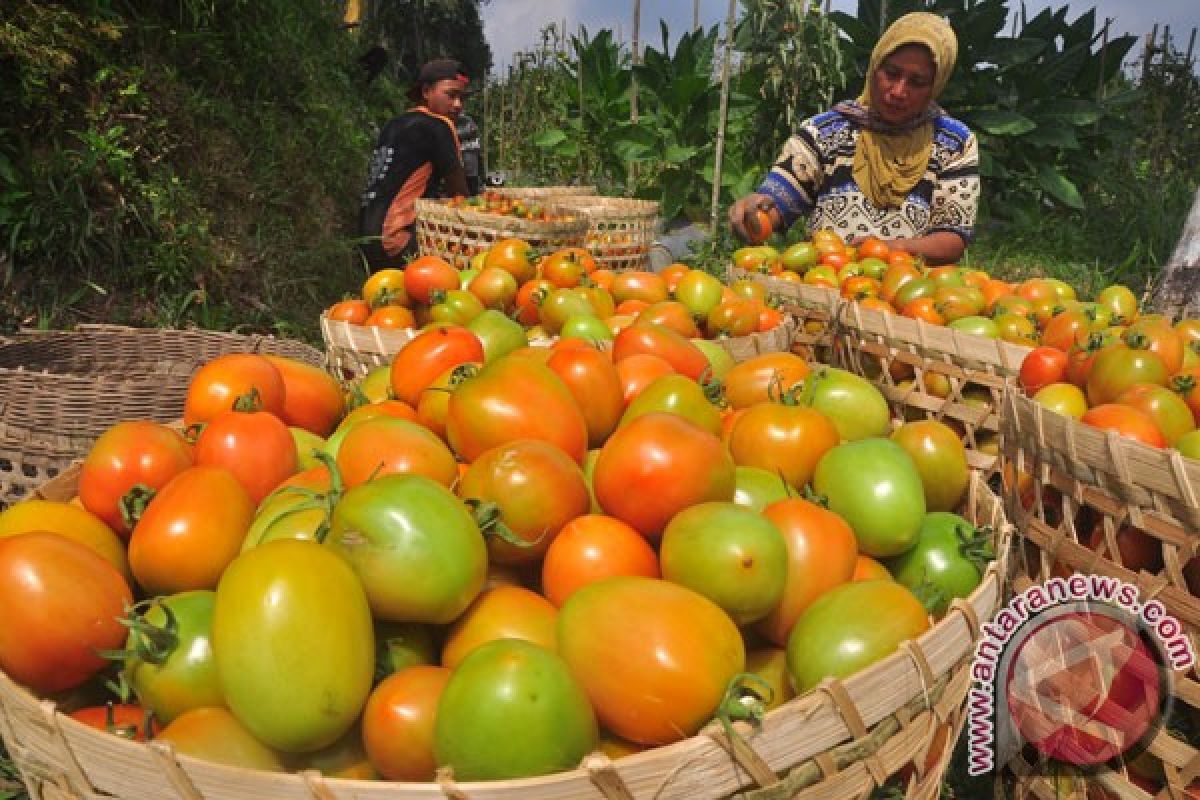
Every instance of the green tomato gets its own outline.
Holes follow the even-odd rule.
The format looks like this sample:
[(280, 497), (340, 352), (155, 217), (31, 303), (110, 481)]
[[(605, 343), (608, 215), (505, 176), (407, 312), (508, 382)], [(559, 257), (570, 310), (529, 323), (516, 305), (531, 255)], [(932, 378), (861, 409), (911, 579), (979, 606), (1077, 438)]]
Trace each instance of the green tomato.
[(434, 731), (434, 752), (438, 766), (453, 768), (455, 779), (467, 781), (511, 779), (552, 773), (574, 768), (598, 744), (598, 726), (587, 696), (562, 657), (537, 645), (517, 639), (499, 639), (479, 646), (470, 652), (452, 673), (439, 701)]
[(674, 298), (685, 306), (696, 319), (704, 319), (720, 302), (723, 289), (722, 283), (714, 276), (700, 270), (693, 270), (681, 278), (674, 292)]
[(711, 380), (722, 380), (725, 375), (736, 363), (727, 349), (717, 342), (708, 339), (694, 338), (690, 340), (705, 356), (708, 360)]
[(814, 687), (827, 677), (847, 677), (893, 653), (903, 641), (917, 637), (929, 627), (926, 611), (908, 589), (892, 581), (874, 580), (843, 584), (824, 593), (802, 614), (789, 635), (787, 646), (788, 669), (797, 692), (802, 693)]
[(157, 647), (140, 627), (131, 628), (125, 649), (135, 654), (124, 662), (123, 674), (143, 708), (154, 713), (159, 725), (167, 725), (181, 714), (194, 708), (225, 706), (225, 701), (218, 678), (211, 640), (211, 633), (215, 593), (209, 590), (194, 590), (157, 599), (141, 617), (143, 623), (161, 631), (167, 642), (167, 647)]
[(596, 499), (593, 482), (595, 466), (600, 455), (600, 448), (588, 450), (583, 463), (583, 473), (588, 490), (590, 499), (590, 504), (589, 513), (594, 514), (604, 514), (603, 510)]
[(624, 427), (634, 420), (649, 413), (666, 412), (680, 416), (718, 437), (721, 432), (721, 411), (705, 396), (705, 391), (695, 380), (680, 374), (669, 374), (658, 377), (649, 384), (630, 402), (619, 422), (618, 428)]
[(465, 325), (484, 311), (484, 306), (477, 296), (462, 288), (448, 290), (438, 296), (440, 300), (430, 308), (430, 319), (434, 322), (445, 325)]
[(888, 263), (880, 258), (874, 257), (870, 257), (862, 259), (858, 262), (861, 268), (862, 274), (877, 280), (881, 280), (888, 269)]
[(915, 544), (926, 512), (925, 496), (921, 477), (912, 459), (900, 445), (888, 439), (873, 438), (838, 445), (827, 452), (818, 463), (813, 478), (813, 490), (827, 499), (829, 509), (843, 517), (854, 531), (862, 553), (875, 557), (891, 557), (905, 552)]
[(735, 471), (735, 492), (733, 503), (744, 506), (759, 512), (763, 511), (769, 504), (788, 498), (788, 487), (780, 475), (759, 467), (747, 466), (736, 466)]
[(785, 249), (781, 257), (784, 268), (799, 273), (816, 265), (820, 255), (814, 244), (808, 241), (794, 243)]
[(665, 579), (693, 590), (713, 601), (739, 626), (749, 624), (767, 615), (782, 599), (787, 574), (788, 552), (782, 535), (772, 522), (757, 512), (732, 503), (708, 502), (689, 507), (675, 515), (664, 530), (660, 550), (660, 566)]
[(558, 335), (567, 320), (576, 316), (596, 315), (596, 311), (587, 293), (581, 289), (571, 288), (558, 288), (550, 291), (539, 306), (539, 315), (543, 328), (551, 335)]
[(926, 608), (937, 617), (943, 615), (953, 599), (966, 597), (981, 583), (982, 567), (990, 555), (985, 536), (959, 515), (946, 512), (934, 512), (927, 514), (920, 527), (917, 543), (911, 550), (885, 563), (896, 582), (908, 588), (918, 596), (926, 599)]
[(490, 363), (508, 353), (528, 345), (528, 339), (524, 328), (517, 322), (498, 310), (488, 308), (476, 316), (465, 326), (480, 339), (483, 346), (485, 363)]
[(866, 379), (848, 371), (831, 367), (823, 367), (814, 371), (806, 380), (810, 385), (802, 397), (811, 398), (811, 406), (829, 417), (836, 427), (841, 438), (845, 441), (856, 441), (870, 437), (887, 436), (891, 429), (891, 413), (886, 400), (880, 391)]
[(296, 445), (297, 457), (297, 471), (302, 471), (314, 468), (321, 465), (320, 460), (316, 458), (315, 452), (324, 452), (326, 442), (323, 438), (305, 429), (290, 425), (289, 430)]
[(971, 315), (956, 319), (948, 323), (947, 327), (966, 333), (992, 339), (999, 338), (999, 328), (993, 319), (977, 315)]
[(374, 672), (374, 640), (370, 609), (361, 582), (344, 561), (315, 541), (286, 539), (268, 542), (239, 555), (226, 569), (217, 587), (212, 624), (212, 643), (220, 683), (229, 708), (257, 739), (284, 752), (311, 752), (332, 744), (356, 722), (370, 691)]
[(471, 267), (471, 268), (459, 271), (460, 281), (460, 288), (464, 289), (468, 289), (471, 283), (481, 270)]
[(612, 331), (602, 320), (591, 314), (570, 316), (563, 324), (559, 334), (563, 338), (576, 338), (593, 343), (608, 342), (614, 338)]
[(1185, 457), (1196, 459), (1200, 459), (1200, 430), (1196, 430), (1185, 434), (1176, 441), (1175, 446)]
[(349, 489), (335, 507), (325, 546), (341, 556), (360, 577), (374, 615), (380, 619), (444, 624), (451, 622), (463, 612), (483, 587), (487, 569), (487, 548), (478, 526), (462, 501), (439, 483), (419, 475), (387, 475)]
[(412, 666), (435, 664), (438, 657), (431, 628), (423, 624), (404, 622), (393, 622), (382, 620), (375, 623), (376, 656), (376, 676), (387, 676)]

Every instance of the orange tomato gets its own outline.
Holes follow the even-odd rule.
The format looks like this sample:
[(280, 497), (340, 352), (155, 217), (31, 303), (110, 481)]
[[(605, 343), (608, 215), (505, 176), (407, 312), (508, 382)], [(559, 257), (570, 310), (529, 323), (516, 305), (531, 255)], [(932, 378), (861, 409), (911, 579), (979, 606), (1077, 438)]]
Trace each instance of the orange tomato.
[(628, 300), (639, 300), (648, 304), (652, 304), (667, 300), (669, 296), (666, 282), (661, 276), (655, 273), (644, 271), (633, 270), (617, 273), (609, 290), (618, 306)]
[(384, 779), (400, 781), (432, 781), (437, 765), (433, 750), (433, 737), (437, 705), (452, 671), (444, 667), (418, 665), (407, 668), (389, 676), (374, 689), (368, 699), (363, 714), (362, 731), (363, 743), (370, 763)]
[(327, 309), (326, 315), (330, 320), (342, 321), (357, 325), (363, 325), (371, 312), (369, 304), (365, 301), (357, 299), (347, 299), (334, 304)]
[(1083, 423), (1105, 430), (1115, 431), (1122, 436), (1134, 439), (1154, 447), (1162, 448), (1166, 446), (1166, 440), (1163, 434), (1148, 415), (1138, 409), (1114, 403), (1109, 403), (1092, 407), (1080, 418)]
[(270, 355), (264, 355), (280, 372), (285, 388), (282, 418), (287, 425), (302, 428), (322, 437), (328, 436), (336, 426), (345, 410), (344, 396), (337, 381), (324, 370), (294, 359)]
[(854, 570), (849, 580), (853, 581), (886, 580), (893, 580), (890, 572), (879, 562), (867, 555), (859, 554), (856, 559)]
[(475, 648), (490, 641), (507, 638), (529, 641), (551, 651), (557, 651), (556, 626), (559, 609), (544, 597), (528, 589), (516, 586), (500, 586), (481, 593), (451, 626), (447, 633), (441, 656), (441, 665), (452, 670)]
[(382, 305), (407, 305), (408, 299), (405, 290), (405, 277), (404, 270), (396, 268), (385, 268), (374, 273), (365, 282), (362, 288), (362, 299), (372, 309)]
[(375, 309), (363, 322), (364, 326), (383, 328), (393, 330), (400, 330), (417, 327), (417, 323), (412, 310), (404, 306), (390, 305), (384, 305)]
[(185, 400), (183, 417), (186, 426), (208, 421), (221, 412), (231, 410), (237, 400), (253, 391), (257, 393), (262, 410), (281, 416), (284, 403), (285, 385), (282, 376), (274, 365), (262, 355), (246, 353), (232, 353), (216, 357), (200, 368), (191, 379)]
[(460, 326), (438, 326), (422, 332), (397, 353), (391, 365), (391, 382), (394, 396), (414, 408), (419, 401), (421, 391), (451, 367), (470, 361), (484, 362), (483, 344), (471, 330)]
[(755, 356), (736, 364), (727, 371), (723, 380), (725, 386), (727, 403), (734, 409), (742, 409), (770, 399), (773, 385), (778, 397), (802, 382), (810, 372), (807, 362), (799, 356), (789, 352), (771, 352)]
[(626, 407), (647, 386), (659, 377), (675, 373), (674, 367), (664, 358), (648, 353), (636, 353), (628, 356), (614, 364), (621, 386), (623, 401)]
[(651, 578), (660, 577), (657, 555), (645, 538), (629, 525), (613, 517), (597, 514), (589, 514), (576, 518), (563, 527), (546, 552), (541, 571), (543, 593), (554, 606), (560, 607), (573, 592), (587, 585), (603, 579), (620, 575), (638, 575)]
[(669, 292), (673, 293), (678, 285), (681, 279), (691, 271), (691, 268), (684, 264), (675, 262), (662, 269), (659, 274), (665, 282)]
[(443, 441), (427, 428), (415, 422), (381, 415), (357, 423), (347, 431), (337, 451), (336, 459), (344, 484), (348, 488), (364, 483), (374, 477), (391, 474), (413, 474), (422, 475), (447, 487), (453, 485), (458, 476), (455, 457)]
[(878, 258), (886, 261), (891, 251), (890, 247), (883, 241), (873, 236), (869, 236), (858, 245), (858, 250), (857, 254), (860, 259), (871, 258)]

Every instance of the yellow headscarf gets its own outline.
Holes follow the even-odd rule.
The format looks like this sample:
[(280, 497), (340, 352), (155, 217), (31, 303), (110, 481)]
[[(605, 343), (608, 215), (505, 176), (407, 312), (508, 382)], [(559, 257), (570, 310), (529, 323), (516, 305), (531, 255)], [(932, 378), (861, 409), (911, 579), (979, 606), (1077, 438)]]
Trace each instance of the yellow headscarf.
[[(933, 125), (929, 120), (910, 130), (893, 133), (877, 132), (864, 128), (860, 135), (853, 164), (853, 175), (859, 186), (877, 208), (897, 208), (926, 171), (932, 148)], [(932, 87), (932, 98), (936, 99), (944, 88), (955, 65), (957, 54), (957, 38), (945, 18), (926, 12), (914, 12), (902, 16), (886, 30), (873, 50), (868, 67), (866, 85), (858, 101), (869, 108), (871, 104), (870, 91), (873, 76), (885, 58), (903, 45), (918, 44), (926, 46), (933, 56), (935, 75)]]

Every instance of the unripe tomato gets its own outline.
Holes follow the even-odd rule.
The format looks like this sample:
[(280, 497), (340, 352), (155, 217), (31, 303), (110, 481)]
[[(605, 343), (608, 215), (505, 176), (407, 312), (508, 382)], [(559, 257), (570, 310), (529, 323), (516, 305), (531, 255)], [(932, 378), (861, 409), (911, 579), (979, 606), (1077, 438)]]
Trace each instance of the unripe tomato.
[(951, 511), (957, 508), (965, 496), (970, 478), (965, 448), (959, 436), (947, 425), (937, 420), (920, 420), (906, 423), (893, 432), (891, 439), (900, 444), (914, 461), (924, 488), (927, 511)]

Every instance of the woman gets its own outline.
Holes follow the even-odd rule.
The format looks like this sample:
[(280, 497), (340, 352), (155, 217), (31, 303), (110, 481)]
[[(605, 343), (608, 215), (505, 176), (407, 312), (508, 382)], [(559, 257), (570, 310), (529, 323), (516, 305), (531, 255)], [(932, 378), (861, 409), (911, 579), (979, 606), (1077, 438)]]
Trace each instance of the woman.
[(767, 211), (774, 231), (786, 230), (801, 216), (807, 215), (809, 232), (829, 227), (853, 245), (871, 235), (885, 241), (892, 250), (903, 250), (938, 265), (957, 262), (971, 238), (979, 197), (977, 139), (963, 123), (950, 117), (935, 102), (954, 68), (957, 52), (956, 34), (942, 17), (919, 11), (900, 18), (882, 36), (871, 55), (864, 92), (858, 100), (838, 104), (831, 110), (806, 120), (785, 145), (781, 155), (756, 192), (735, 202), (730, 211), (732, 229), (744, 239), (752, 239), (755, 210)]

